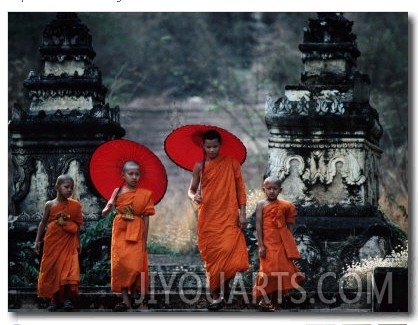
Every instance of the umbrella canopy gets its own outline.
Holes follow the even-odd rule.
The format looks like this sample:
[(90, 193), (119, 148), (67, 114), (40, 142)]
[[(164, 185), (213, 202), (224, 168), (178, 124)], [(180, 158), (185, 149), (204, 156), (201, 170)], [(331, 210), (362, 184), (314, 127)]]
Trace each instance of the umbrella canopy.
[(122, 177), (122, 169), (125, 162), (131, 160), (135, 161), (140, 167), (140, 179), (137, 186), (153, 191), (153, 203), (156, 204), (163, 198), (167, 188), (167, 176), (165, 168), (159, 158), (149, 149), (143, 145), (130, 140), (121, 139), (106, 142), (99, 146), (94, 152), (91, 158), (89, 167), (90, 173), (90, 177), (97, 191), (107, 200), (109, 200), (115, 188), (120, 187), (124, 181)]
[(203, 133), (211, 129), (218, 131), (221, 136), (222, 142), (219, 154), (234, 157), (242, 164), (246, 158), (246, 147), (238, 137), (224, 129), (216, 126), (208, 125), (193, 124), (191, 125), (184, 125), (172, 131), (166, 138), (164, 143), (164, 147), (167, 154), (172, 161), (179, 166), (187, 170), (192, 171), (196, 163), (203, 160), (204, 156), (202, 137)]

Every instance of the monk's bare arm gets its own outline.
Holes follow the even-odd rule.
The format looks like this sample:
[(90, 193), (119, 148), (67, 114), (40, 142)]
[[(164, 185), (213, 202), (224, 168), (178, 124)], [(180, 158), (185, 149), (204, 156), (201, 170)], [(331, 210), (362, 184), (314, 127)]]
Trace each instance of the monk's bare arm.
[(193, 202), (200, 203), (202, 199), (200, 195), (200, 193), (198, 193), (200, 181), (200, 172), (202, 167), (202, 163), (197, 163), (194, 168), (192, 173), (192, 177), (188, 191), (188, 196)]
[(52, 206), (52, 201), (47, 201), (45, 205), (43, 216), (41, 221), (39, 224), (37, 233), (35, 241), (34, 250), (35, 253), (38, 254), (40, 253), (40, 242), (46, 228), (49, 215), (51, 206)]
[(246, 205), (242, 204), (239, 207), (239, 227), (243, 230), (245, 230), (247, 226), (246, 208)]
[(262, 226), (263, 228), (262, 211), (265, 204), (264, 201), (259, 201), (256, 207), (256, 231), (258, 243), (259, 252), (259, 256), (263, 258), (266, 256), (266, 252), (263, 241), (263, 233)]
[(111, 197), (107, 203), (105, 207), (102, 211), (102, 215), (103, 217), (107, 216), (112, 209), (113, 209), (114, 205), (115, 198), (119, 190), (119, 188), (116, 188), (113, 192)]
[(238, 202), (240, 206), (244, 204), (244, 209), (245, 208), (247, 197), (246, 190), (246, 186), (244, 178), (242, 174), (242, 172), (240, 164), (236, 161), (234, 161), (233, 170), (234, 170), (235, 184), (236, 193)]

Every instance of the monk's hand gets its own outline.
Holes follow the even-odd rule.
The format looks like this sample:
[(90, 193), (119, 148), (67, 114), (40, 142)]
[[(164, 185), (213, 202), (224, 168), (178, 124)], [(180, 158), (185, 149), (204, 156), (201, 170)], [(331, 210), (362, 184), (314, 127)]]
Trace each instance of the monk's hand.
[(198, 193), (196, 193), (193, 198), (193, 202), (197, 204), (201, 203), (202, 199), (201, 195)]
[(247, 226), (247, 220), (245, 215), (240, 215), (239, 220), (239, 226), (242, 230), (246, 230)]
[(106, 204), (106, 208), (108, 209), (112, 209), (114, 205), (112, 201), (111, 203), (110, 201)]
[(39, 255), (40, 251), (40, 244), (39, 242), (35, 242), (33, 249), (36, 254)]
[(114, 206), (113, 202), (112, 201), (108, 201), (108, 202), (102, 212), (103, 215), (106, 215), (111, 211)]
[(266, 254), (266, 250), (264, 246), (262, 244), (259, 248), (259, 255), (261, 258), (265, 258)]

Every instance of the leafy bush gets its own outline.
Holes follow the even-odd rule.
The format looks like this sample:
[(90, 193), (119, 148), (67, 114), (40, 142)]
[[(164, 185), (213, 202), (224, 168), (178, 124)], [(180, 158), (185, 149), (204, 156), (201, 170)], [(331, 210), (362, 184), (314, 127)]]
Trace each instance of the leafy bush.
[(24, 241), (16, 244), (15, 250), (17, 254), (14, 259), (9, 259), (8, 267), (9, 275), (9, 287), (25, 287), (36, 286), (39, 272), (40, 259), (36, 255), (33, 250), (33, 241)]

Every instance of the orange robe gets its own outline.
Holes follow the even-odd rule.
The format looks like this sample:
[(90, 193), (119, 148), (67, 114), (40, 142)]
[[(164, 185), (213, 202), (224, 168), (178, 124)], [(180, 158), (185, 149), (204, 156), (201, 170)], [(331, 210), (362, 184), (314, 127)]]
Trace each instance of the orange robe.
[[(48, 219), (48, 226), (44, 238), (44, 245), (38, 280), (38, 297), (53, 298), (54, 293), (58, 292), (65, 285), (72, 285), (72, 294), (78, 294), (78, 286), (80, 279), (80, 272), (78, 251), (79, 245), (79, 238), (78, 233), (79, 227), (83, 224), (82, 207), (78, 201), (69, 198), (68, 200), (51, 207)], [(59, 213), (64, 213), (67, 218), (64, 225), (62, 226), (55, 222)]]
[(239, 162), (230, 157), (224, 156), (218, 156), (205, 166), (201, 184), (201, 189), (202, 201), (199, 205), (198, 210), (198, 244), (201, 256), (205, 266), (208, 284), (211, 292), (215, 291), (227, 280), (234, 277), (237, 272), (243, 272), (249, 269), (249, 265), (248, 254), (244, 234), (238, 225), (239, 215), (239, 205), (246, 204), (246, 189)]
[(286, 226), (286, 223), (293, 224), (297, 214), (295, 206), (286, 200), (279, 199), (263, 207), (262, 225), (263, 239), (263, 243), (266, 249), (266, 258), (260, 258), (260, 267), (253, 290), (253, 295), (260, 296), (278, 291), (285, 293), (290, 289), (297, 287), (304, 277), (298, 268), (294, 263), (293, 259), (301, 258), (292, 234)]
[[(123, 287), (129, 288), (135, 283), (137, 291), (146, 294), (149, 289), (148, 264), (148, 257), (146, 248), (146, 240), (145, 223), (141, 215), (151, 215), (155, 214), (154, 204), (152, 198), (152, 192), (146, 189), (138, 188), (119, 195), (116, 200), (115, 205), (118, 213), (114, 218), (112, 230), (111, 251), (111, 291), (120, 293)], [(132, 206), (134, 216), (133, 220), (125, 220), (122, 216), (127, 206)]]

